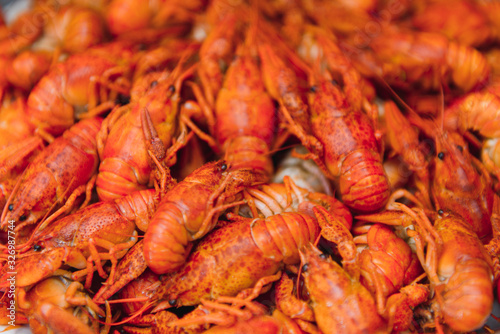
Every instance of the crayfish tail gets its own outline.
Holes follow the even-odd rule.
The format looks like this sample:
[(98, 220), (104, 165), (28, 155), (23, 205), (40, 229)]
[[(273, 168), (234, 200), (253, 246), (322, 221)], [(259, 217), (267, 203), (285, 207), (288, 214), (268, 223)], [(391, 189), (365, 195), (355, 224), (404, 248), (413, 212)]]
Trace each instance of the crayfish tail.
[(466, 45), (450, 42), (449, 47), (446, 53), (446, 62), (452, 69), (452, 77), (453, 83), (465, 91), (469, 91), (482, 85), (488, 80), (491, 70), (490, 66), (485, 56), (477, 50)]
[(40, 316), (44, 321), (46, 325), (56, 333), (66, 333), (85, 334), (89, 334), (94, 333), (91, 329), (79, 319), (71, 314), (71, 313), (57, 306), (48, 303), (44, 304), (40, 307)]
[(267, 183), (274, 170), (268, 145), (264, 141), (257, 137), (251, 136), (240, 136), (232, 139), (226, 143), (226, 152), (225, 159), (234, 170), (243, 169), (251, 169), (260, 181)]
[(481, 328), (486, 322), (493, 308), (493, 301), (492, 276), (491, 269), (488, 264), (484, 261), (476, 259), (469, 259), (458, 262), (455, 268), (455, 274), (449, 279), (443, 294), (443, 307), (442, 307), (444, 322), (454, 330), (460, 332), (469, 332)]
[(96, 186), (97, 194), (102, 201), (111, 201), (132, 193), (136, 191), (145, 189), (145, 186), (141, 184), (137, 179), (134, 167), (121, 159), (117, 158), (107, 158), (99, 165), (99, 173), (97, 177)]
[(358, 212), (374, 212), (380, 210), (385, 204), (389, 198), (391, 191), (388, 179), (380, 160), (369, 153), (361, 151), (351, 153), (346, 157), (343, 163), (343, 168), (340, 180), (340, 189), (342, 200), (345, 205)]
[(174, 215), (170, 211), (176, 212), (178, 209), (173, 205), (163, 205), (157, 212), (150, 224), (144, 238), (144, 256), (149, 268), (157, 274), (164, 274), (175, 270), (184, 264), (187, 256), (190, 250), (190, 243), (188, 233), (183, 223), (178, 221), (175, 217), (182, 217), (181, 213)]

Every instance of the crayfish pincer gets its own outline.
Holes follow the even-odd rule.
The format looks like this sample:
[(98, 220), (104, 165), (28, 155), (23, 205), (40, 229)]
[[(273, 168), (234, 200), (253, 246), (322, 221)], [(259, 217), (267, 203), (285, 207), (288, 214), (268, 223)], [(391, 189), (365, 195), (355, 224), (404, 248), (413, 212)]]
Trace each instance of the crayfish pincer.
[(31, 329), (36, 333), (68, 333), (85, 334), (96, 333), (92, 329), (98, 328), (98, 317), (106, 315), (90, 298), (85, 291), (81, 283), (69, 280), (61, 276), (54, 276), (39, 282), (27, 291), (20, 289), (17, 297), (20, 311), (25, 314), (28, 319)]

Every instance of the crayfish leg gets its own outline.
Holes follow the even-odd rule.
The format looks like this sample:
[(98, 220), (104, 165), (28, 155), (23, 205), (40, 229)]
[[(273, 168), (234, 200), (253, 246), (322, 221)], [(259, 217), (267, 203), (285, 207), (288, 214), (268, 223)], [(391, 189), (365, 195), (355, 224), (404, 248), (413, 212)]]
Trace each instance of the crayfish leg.
[[(195, 96), (197, 102), (196, 107), (198, 107), (193, 109), (191, 108), (184, 110), (184, 114), (189, 116), (189, 118), (196, 118), (195, 115), (202, 118), (206, 123), (210, 132), (215, 133), (214, 128), (215, 130), (215, 125), (216, 121), (215, 118), (214, 105), (209, 103), (205, 98), (205, 97), (202, 93), (200, 87), (196, 83), (188, 82), (188, 84), (192, 89)], [(189, 103), (193, 103), (192, 101)]]
[(96, 181), (97, 175), (94, 175), (89, 181), (86, 185), (82, 185), (76, 188), (68, 198), (65, 204), (55, 212), (49, 216), (44, 220), (43, 219), (37, 228), (36, 228), (35, 232), (43, 230), (45, 228), (52, 222), (58, 218), (64, 213), (69, 212), (73, 207), (76, 201), (81, 194), (85, 193), (85, 199), (80, 208), (81, 209), (87, 205), (91, 198), (91, 193)]
[[(182, 123), (183, 124), (196, 134), (199, 138), (207, 143), (215, 152), (219, 152), (221, 150), (220, 149), (217, 142), (213, 137), (208, 134), (204, 132), (191, 120), (190, 115), (189, 115), (185, 112), (181, 112), (180, 119)], [(180, 108), (184, 111), (186, 109)]]
[(109, 298), (134, 279), (138, 278), (147, 268), (142, 248), (143, 246), (143, 240), (140, 240), (131, 248), (116, 267), (115, 274), (119, 278), (114, 282), (109, 279), (106, 281), (93, 298), (96, 303), (101, 303)]
[(325, 208), (318, 206), (313, 208), (315, 216), (321, 228), (321, 235), (327, 240), (335, 243), (343, 260), (343, 267), (349, 275), (358, 280), (360, 276), (360, 269), (358, 263), (357, 248), (352, 235), (345, 225), (340, 220), (329, 213)]
[(388, 201), (386, 205), (386, 209), (390, 210), (395, 202), (398, 200), (405, 198), (409, 200), (418, 206), (422, 208), (424, 208), (424, 206), (422, 202), (414, 195), (406, 189), (400, 188), (402, 189), (397, 189), (393, 191), (393, 192), (390, 196)]
[(276, 274), (260, 278), (253, 288), (243, 290), (238, 294), (236, 298), (241, 299), (248, 301), (252, 300), (259, 296), (262, 292), (263, 293), (271, 288), (270, 283), (277, 281), (282, 275), (281, 271), (278, 271)]
[[(437, 269), (438, 265), (437, 260), (438, 255), (437, 254), (440, 248), (443, 244), (443, 241), (441, 237), (435, 229), (422, 209), (418, 208), (411, 209), (404, 205), (399, 203), (393, 203), (397, 210), (398, 209), (402, 210), (405, 214), (411, 217), (419, 228), (419, 232), (407, 230), (413, 234), (413, 235), (408, 234), (415, 239), (416, 243), (418, 257), (430, 280), (436, 285), (440, 284), (440, 281), (437, 275)], [(424, 245), (422, 241), (422, 237), (427, 243), (427, 252), (424, 259)]]
[(123, 329), (128, 333), (173, 333), (174, 331), (173, 325), (174, 321), (178, 319), (176, 315), (170, 312), (166, 311), (162, 311), (154, 314), (150, 314), (134, 319), (133, 319), (123, 326)]
[[(115, 91), (119, 93), (124, 95), (128, 95), (130, 91), (130, 84), (129, 80), (126, 80), (125, 77), (128, 71), (128, 68), (124, 66), (116, 66), (105, 71), (102, 75), (102, 77), (92, 76), (89, 81), (89, 98), (88, 109), (95, 109), (98, 105), (98, 101), (105, 102), (109, 97), (105, 91), (106, 88), (111, 91)], [(112, 81), (112, 77), (122, 78), (122, 80), (117, 80), (117, 82), (122, 82), (122, 84), (117, 84)]]
[(101, 316), (104, 317), (105, 315), (104, 311), (95, 304), (89, 296), (85, 294), (84, 296), (81, 295), (77, 296), (78, 292), (83, 291), (84, 287), (80, 282), (72, 282), (68, 287), (65, 294), (65, 300), (69, 302), (70, 304), (74, 305), (78, 305), (85, 306), (89, 307), (92, 311)]
[(275, 299), (278, 309), (286, 315), (292, 318), (296, 319), (300, 319), (309, 322), (314, 322), (314, 314), (312, 310), (308, 304), (304, 301), (297, 298), (293, 294), (293, 282), (291, 278), (289, 278), (287, 274), (283, 274), (280, 280), (276, 283), (275, 288)]
[[(123, 257), (126, 251), (127, 250), (134, 246), (137, 241), (137, 231), (134, 231), (132, 238), (128, 241), (122, 243), (116, 244), (111, 243), (103, 239), (97, 238), (89, 240), (89, 249), (91, 253), (91, 257), (96, 264), (97, 269), (101, 277), (107, 276), (104, 272), (101, 264), (101, 260), (110, 260), (112, 264), (111, 270), (109, 274), (109, 283), (113, 284), (117, 263), (117, 259)], [(96, 246), (109, 250), (108, 253), (98, 253)]]
[(77, 117), (79, 120), (86, 119), (101, 116), (115, 107), (116, 103), (115, 101), (106, 101), (91, 109), (86, 112), (78, 114)]
[(431, 292), (428, 287), (420, 284), (404, 286), (399, 293), (392, 295), (388, 298), (384, 314), (382, 314), (389, 322), (389, 329), (399, 332), (408, 330), (411, 325), (413, 317), (413, 309), (418, 305), (427, 301)]

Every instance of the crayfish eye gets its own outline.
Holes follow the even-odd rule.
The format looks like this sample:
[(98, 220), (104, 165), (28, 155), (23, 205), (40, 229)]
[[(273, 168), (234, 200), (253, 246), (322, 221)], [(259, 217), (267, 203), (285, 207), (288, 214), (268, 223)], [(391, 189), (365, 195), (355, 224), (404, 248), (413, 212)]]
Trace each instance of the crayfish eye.
[(33, 247), (33, 249), (36, 253), (37, 252), (41, 251), (43, 247), (40, 245), (39, 244), (35, 244)]
[(176, 90), (174, 85), (170, 85), (168, 88), (168, 89), (171, 93), (175, 93)]
[(13, 211), (14, 207), (13, 203), (12, 205), (11, 203), (8, 207), (9, 212), (10, 211)]
[(461, 145), (457, 145), (458, 150), (461, 152), (463, 152), (463, 147)]
[(172, 299), (167, 302), (172, 306), (175, 306), (177, 302), (177, 300), (176, 299)]
[(274, 107), (276, 110), (279, 110), (280, 106), (278, 101), (275, 100), (273, 101)]
[(444, 153), (443, 152), (439, 152), (437, 156), (440, 160), (443, 160), (444, 158)]
[(222, 172), (223, 171), (227, 170), (228, 167), (227, 164), (223, 163), (225, 164), (222, 164), (220, 168), (221, 168)]
[(125, 95), (119, 94), (115, 100), (115, 103), (119, 105), (126, 105), (130, 103), (130, 97)]
[(438, 212), (439, 215), (443, 215), (444, 213), (445, 212), (441, 209), (439, 209)]
[(323, 259), (327, 259), (328, 257), (326, 254), (322, 253), (318, 256)]
[(308, 264), (304, 264), (302, 267), (302, 271), (305, 272), (307, 272), (309, 267), (309, 265)]
[(153, 88), (157, 86), (158, 85), (158, 81), (156, 80), (155, 80), (151, 82), (150, 87), (151, 88)]
[(314, 93), (317, 91), (317, 86), (313, 85), (315, 86), (311, 86), (310, 89), (311, 92)]
[(27, 219), (26, 215), (21, 215), (19, 218), (20, 221), (25, 221)]

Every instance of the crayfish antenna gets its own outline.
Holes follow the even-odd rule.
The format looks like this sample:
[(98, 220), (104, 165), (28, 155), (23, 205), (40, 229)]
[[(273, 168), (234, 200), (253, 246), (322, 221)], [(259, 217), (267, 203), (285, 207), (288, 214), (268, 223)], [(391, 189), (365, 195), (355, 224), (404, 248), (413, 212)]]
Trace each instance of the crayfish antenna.
[(148, 297), (138, 297), (134, 298), (127, 298), (110, 300), (106, 300), (98, 303), (98, 304), (103, 303), (108, 304), (127, 303), (137, 302), (141, 302), (150, 300), (150, 298)]
[(444, 97), (444, 93), (442, 83), (440, 86), (440, 109), (441, 115), (440, 119), (441, 125), (440, 123), (441, 132), (445, 131), (444, 130), (444, 112), (445, 104)]
[[(412, 124), (418, 127), (427, 136), (432, 138), (436, 137), (436, 129), (438, 134), (441, 134), (444, 132), (444, 117), (445, 116), (441, 116), (441, 127), (438, 126), (435, 121), (432, 121), (424, 119), (410, 106), (396, 93), (393, 89), (382, 77), (378, 76), (379, 81), (391, 94), (396, 101), (406, 109), (409, 113), (408, 118)], [(444, 87), (440, 86), (441, 98), (441, 108), (440, 108), (442, 115), (444, 114), (444, 99), (443, 88)]]
[(100, 324), (107, 326), (116, 326), (121, 325), (127, 323), (136, 318), (142, 315), (142, 313), (149, 309), (152, 306), (157, 302), (155, 301), (150, 301), (144, 305), (137, 311), (130, 316), (131, 317), (126, 318), (119, 322), (107, 322), (108, 320), (107, 318), (105, 322), (98, 320)]
[(420, 115), (409, 105), (400, 97), (398, 93), (396, 93), (392, 87), (388, 84), (384, 78), (377, 74), (377, 78), (380, 83), (387, 89), (396, 101), (400, 104), (414, 117), (418, 119), (421, 119)]
[(248, 320), (254, 316), (265, 314), (267, 310), (261, 305), (248, 300), (240, 299), (236, 297), (224, 297), (222, 296), (213, 301), (201, 299), (201, 307), (209, 312), (195, 318), (191, 317), (187, 317), (167, 323), (169, 327), (184, 327), (196, 325), (204, 325), (209, 323), (226, 327), (233, 325), (237, 320)]
[(15, 185), (9, 197), (6, 202), (1, 216), (0, 219), (1, 225), (0, 223), (0, 228), (5, 229), (5, 228), (8, 223), (5, 219), (6, 216), (8, 211), (10, 211), (10, 208), (9, 208), (11, 204), (15, 194), (16, 194), (20, 187), (23, 176), (25, 172), (18, 177), (18, 180)]
[(498, 322), (500, 323), (500, 317), (497, 316), (493, 314), (490, 314), (490, 316)]
[[(25, 242), (21, 244), (16, 245), (15, 249), (19, 252), (17, 253), (24, 253), (28, 251), (31, 247), (32, 242), (33, 244), (33, 238), (34, 240), (35, 233), (31, 233), (30, 238)], [(36, 228), (35, 229), (36, 231)], [(19, 255), (18, 256), (19, 258)]]

